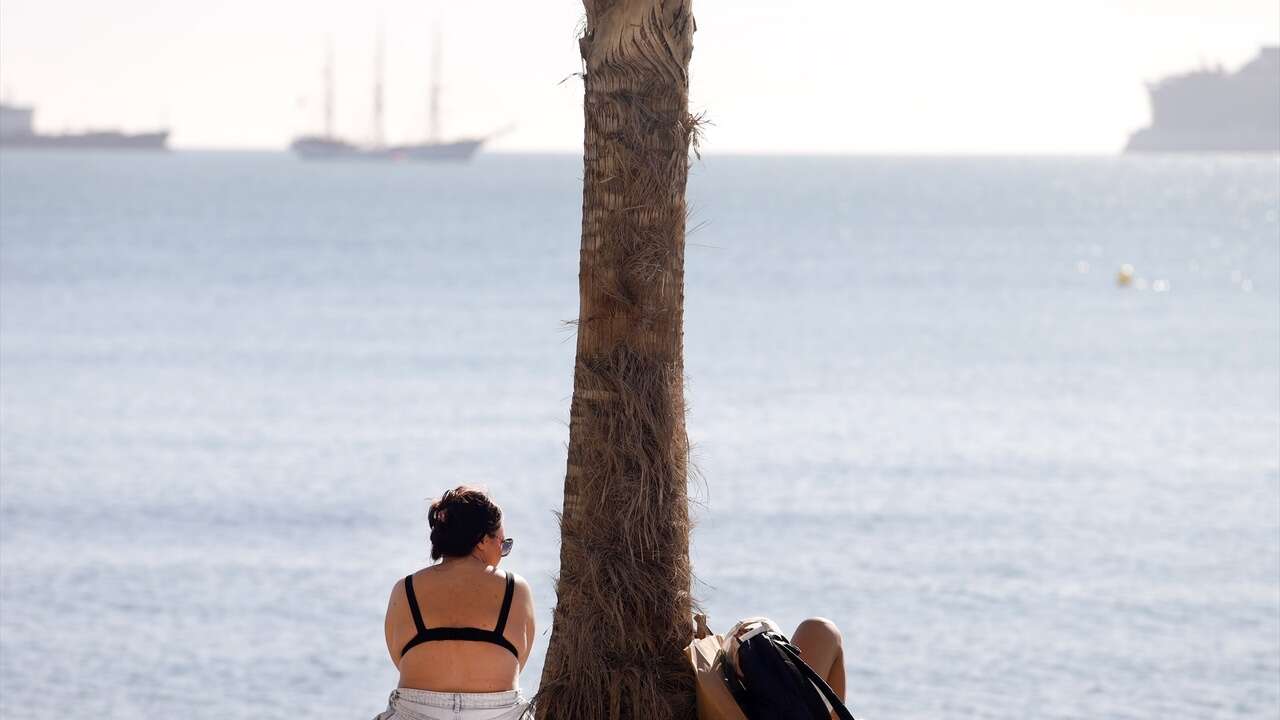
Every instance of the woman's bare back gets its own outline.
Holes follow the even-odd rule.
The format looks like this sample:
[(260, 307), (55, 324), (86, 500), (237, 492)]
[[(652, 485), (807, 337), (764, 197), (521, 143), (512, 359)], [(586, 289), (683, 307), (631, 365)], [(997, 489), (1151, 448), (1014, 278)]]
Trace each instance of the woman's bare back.
[[(418, 635), (404, 580), (398, 581), (392, 591), (388, 606), (385, 627), (388, 651), (400, 672), (399, 686), (442, 692), (499, 692), (518, 688), (518, 674), (527, 660), (535, 635), (532, 594), (527, 583), (516, 575), (508, 617), (501, 635), (517, 654), (495, 641), (459, 640), (434, 640), (416, 643), (401, 656), (406, 644)], [(423, 623), (427, 629), (453, 627), (492, 631), (498, 623), (507, 584), (506, 573), (473, 558), (451, 559), (412, 574), (412, 584)]]

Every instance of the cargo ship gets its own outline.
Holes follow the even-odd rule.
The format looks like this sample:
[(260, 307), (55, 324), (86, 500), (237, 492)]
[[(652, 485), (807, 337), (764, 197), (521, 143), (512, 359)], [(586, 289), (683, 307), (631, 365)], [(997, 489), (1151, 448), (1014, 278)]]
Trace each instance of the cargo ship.
[(168, 130), (132, 134), (111, 130), (86, 131), (81, 133), (41, 134), (34, 130), (34, 108), (0, 102), (0, 148), (126, 150), (167, 151)]
[(299, 157), (305, 160), (355, 160), (437, 162), (442, 161), (465, 162), (475, 154), (487, 139), (482, 137), (460, 138), (446, 141), (440, 138), (439, 108), (440, 86), (440, 36), (435, 34), (429, 102), (427, 138), (425, 142), (394, 145), (386, 144), (383, 128), (383, 50), (382, 35), (379, 31), (376, 47), (371, 140), (364, 145), (338, 138), (334, 129), (334, 68), (332, 47), (328, 49), (324, 73), (324, 85), (323, 132), (318, 135), (307, 135), (296, 138), (289, 147)]
[(1263, 46), (1257, 56), (1234, 73), (1225, 72), (1221, 67), (1207, 68), (1165, 78), (1147, 86), (1151, 109), (1151, 125), (1133, 133), (1125, 149), (1126, 153), (1186, 153), (1191, 152), (1280, 153), (1280, 46)]

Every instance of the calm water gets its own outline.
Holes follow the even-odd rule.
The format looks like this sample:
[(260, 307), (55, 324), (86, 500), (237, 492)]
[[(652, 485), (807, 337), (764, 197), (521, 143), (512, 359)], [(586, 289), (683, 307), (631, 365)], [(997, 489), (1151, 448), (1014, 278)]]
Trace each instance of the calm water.
[[(844, 627), (852, 709), (866, 718), (1276, 718), (1280, 699), (1280, 163), (1271, 159), (754, 159), (711, 156), (696, 167), (690, 188), (694, 231), (688, 252), (687, 361), (700, 523), (693, 538), (699, 595), (720, 630), (739, 616), (769, 614), (789, 627), (808, 614), (828, 615)], [(396, 678), (382, 639), (382, 616), (391, 583), (426, 560), (425, 499), (459, 482), (486, 484), (506, 507), (514, 568), (534, 582), (543, 629), (549, 628), (574, 344), (563, 322), (575, 317), (580, 163), (576, 157), (485, 156), (469, 167), (303, 165), (284, 155), (175, 154), (171, 157), (3, 154), (0, 168), (0, 717), (47, 718), (68, 711), (99, 718), (368, 718), (383, 707)], [(1131, 262), (1146, 289), (1117, 290), (1114, 275)], [(523, 680), (536, 688), (545, 637)]]

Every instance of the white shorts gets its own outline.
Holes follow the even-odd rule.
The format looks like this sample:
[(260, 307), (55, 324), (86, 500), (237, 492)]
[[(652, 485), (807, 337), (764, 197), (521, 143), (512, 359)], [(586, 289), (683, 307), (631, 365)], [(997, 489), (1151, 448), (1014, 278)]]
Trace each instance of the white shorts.
[(521, 696), (519, 690), (489, 693), (446, 693), (407, 688), (398, 688), (391, 693), (387, 710), (376, 716), (373, 720), (519, 720), (532, 716), (530, 703)]

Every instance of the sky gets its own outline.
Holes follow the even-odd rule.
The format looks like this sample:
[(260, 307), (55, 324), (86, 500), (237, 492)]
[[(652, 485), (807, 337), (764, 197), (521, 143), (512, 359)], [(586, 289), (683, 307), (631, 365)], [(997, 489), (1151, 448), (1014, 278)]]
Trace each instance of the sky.
[[(698, 28), (691, 70), (691, 109), (707, 113), (704, 151), (724, 153), (955, 154), (1112, 154), (1150, 117), (1143, 83), (1206, 64), (1238, 68), (1264, 44), (1280, 44), (1280, 1), (1266, 0), (897, 0), (889, 4), (840, 0), (694, 0)], [(47, 133), (107, 126), (135, 130), (171, 127), (174, 147), (283, 149), (294, 136), (321, 128), (325, 47), (335, 47), (338, 132), (354, 141), (370, 138), (375, 36), (381, 23), (386, 43), (386, 134), (390, 141), (417, 141), (425, 136), (433, 29), (440, 29), (443, 79), (442, 121), (444, 136), (483, 135), (507, 128), (489, 147), (507, 151), (579, 151), (582, 137), (580, 62), (576, 41), (583, 19), (581, 3), (564, 0), (364, 0), (115, 0), (4, 0), (0, 5), (0, 89), (6, 100), (37, 106), (36, 128)]]

